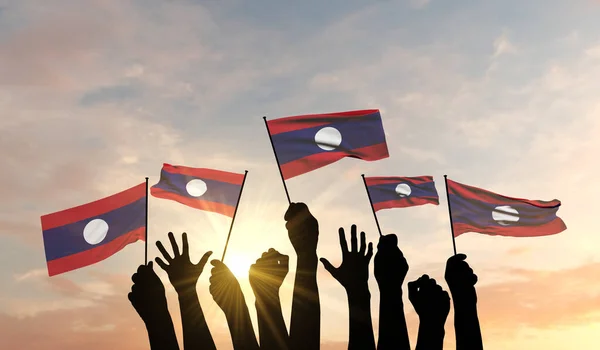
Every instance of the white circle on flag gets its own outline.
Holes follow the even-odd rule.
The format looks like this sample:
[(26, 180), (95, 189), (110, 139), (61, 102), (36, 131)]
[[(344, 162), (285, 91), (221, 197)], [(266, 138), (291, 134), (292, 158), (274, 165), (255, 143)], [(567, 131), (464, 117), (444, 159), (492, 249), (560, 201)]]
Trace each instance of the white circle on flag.
[(93, 245), (98, 244), (104, 240), (108, 232), (109, 228), (107, 222), (101, 219), (93, 219), (84, 227), (83, 234), (85, 240), (88, 244)]
[(499, 224), (503, 226), (507, 226), (515, 223), (519, 221), (519, 212), (515, 209), (510, 206), (498, 206), (493, 210), (492, 214), (492, 218)]
[(404, 183), (401, 183), (396, 186), (395, 191), (400, 197), (406, 197), (410, 196), (411, 192), (412, 192), (410, 187), (409, 185)]
[(188, 194), (194, 197), (199, 197), (203, 195), (207, 190), (207, 186), (205, 182), (199, 179), (194, 179), (190, 181), (189, 181), (186, 186), (186, 190)]
[(332, 127), (324, 127), (318, 131), (315, 135), (315, 141), (318, 146), (319, 147), (324, 150), (329, 151), (336, 149), (340, 145), (342, 141), (342, 136), (340, 132), (336, 128)]

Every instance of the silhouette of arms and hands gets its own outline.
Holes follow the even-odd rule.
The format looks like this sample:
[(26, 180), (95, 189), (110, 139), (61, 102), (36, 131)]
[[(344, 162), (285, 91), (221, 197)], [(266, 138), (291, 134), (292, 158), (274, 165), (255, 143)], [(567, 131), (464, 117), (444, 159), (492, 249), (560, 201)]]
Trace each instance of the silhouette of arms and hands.
[(214, 300), (223, 311), (226, 317), (232, 339), (234, 349), (239, 350), (258, 350), (259, 348), (252, 325), (249, 312), (240, 286), (236, 278), (225, 264), (218, 260), (211, 260), (213, 267), (211, 271), (210, 284), (209, 290)]
[(409, 283), (408, 282), (409, 298), (420, 320), (416, 350), (430, 350), (443, 349), (443, 341), (445, 333), (444, 327), (450, 308), (450, 298), (447, 292), (432, 279), (428, 275), (424, 275), (417, 280)]
[(285, 350), (289, 348), (289, 338), (286, 326), (283, 317), (279, 294), (280, 288), (289, 270), (289, 257), (271, 248), (266, 252), (250, 267), (249, 276), (249, 281), (255, 296), (261, 349)]
[(188, 238), (186, 233), (182, 233), (182, 248), (181, 253), (172, 232), (169, 232), (168, 236), (173, 250), (173, 257), (170, 256), (160, 241), (156, 242), (157, 247), (165, 260), (164, 262), (159, 256), (155, 259), (157, 264), (168, 274), (169, 279), (176, 291), (178, 295), (183, 331), (184, 347), (187, 350), (198, 349), (216, 349), (214, 342), (204, 316), (199, 300), (196, 287), (199, 278), (209, 257), (213, 253), (208, 251), (196, 265), (190, 261)]
[(410, 344), (404, 311), (402, 286), (408, 271), (409, 266), (403, 254), (398, 247), (396, 235), (391, 234), (380, 237), (374, 261), (374, 274), (378, 284), (380, 292), (379, 338), (377, 348), (381, 350), (391, 349), (398, 350), (410, 350)]
[(138, 269), (132, 276), (133, 285), (129, 294), (128, 298), (135, 309), (144, 322), (147, 330), (151, 349), (156, 350), (179, 350), (179, 346), (177, 340), (172, 320), (168, 310), (167, 302), (165, 294), (165, 289), (161, 281), (154, 271), (152, 261), (148, 265), (140, 265)]
[(343, 227), (339, 229), (339, 237), (342, 254), (342, 262), (340, 266), (336, 268), (326, 258), (320, 258), (326, 270), (345, 288), (348, 297), (349, 311), (349, 342), (348, 349), (358, 349), (362, 350), (375, 349), (375, 344), (373, 332), (370, 305), (370, 293), (368, 287), (368, 283), (369, 273), (368, 269), (369, 263), (373, 255), (373, 250), (372, 243), (368, 243), (368, 250), (364, 231), (360, 233), (360, 248), (358, 247), (357, 236), (357, 229), (356, 225), (352, 225), (351, 230), (351, 250), (349, 251)]
[(317, 274), (318, 260), (316, 251), (319, 233), (318, 222), (304, 203), (291, 203), (284, 217), (289, 238), (297, 254), (297, 264), (293, 294), (290, 328), (290, 345), (292, 349), (307, 350), (320, 349), (320, 303), (317, 282)]
[(479, 350), (483, 349), (483, 343), (477, 311), (477, 298), (475, 286), (478, 280), (472, 269), (465, 260), (467, 255), (461, 254), (457, 254), (448, 259), (446, 266), (445, 278), (452, 294), (454, 309), (456, 344), (458, 350)]

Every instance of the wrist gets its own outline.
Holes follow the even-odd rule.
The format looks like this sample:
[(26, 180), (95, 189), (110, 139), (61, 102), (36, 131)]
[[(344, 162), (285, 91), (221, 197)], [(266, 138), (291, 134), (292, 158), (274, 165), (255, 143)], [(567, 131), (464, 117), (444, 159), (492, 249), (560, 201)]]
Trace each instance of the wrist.
[(318, 257), (317, 255), (316, 250), (311, 250), (296, 252), (298, 260), (299, 261), (314, 262), (312, 261), (318, 262)]
[(181, 299), (182, 298), (194, 296), (197, 296), (197, 290), (195, 286), (187, 286), (183, 287), (180, 287), (176, 289), (176, 293), (177, 293), (179, 298)]
[(349, 302), (353, 303), (356, 302), (361, 302), (363, 301), (370, 302), (371, 295), (367, 285), (365, 287), (346, 289), (346, 292)]

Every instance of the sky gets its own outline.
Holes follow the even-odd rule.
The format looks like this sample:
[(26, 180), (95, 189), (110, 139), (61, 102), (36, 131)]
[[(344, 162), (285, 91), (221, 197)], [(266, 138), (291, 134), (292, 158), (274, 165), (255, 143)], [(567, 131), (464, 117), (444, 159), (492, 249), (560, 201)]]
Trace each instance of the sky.
[[(597, 181), (600, 126), (600, 2), (591, 0), (476, 1), (472, 0), (340, 0), (291, 2), (271, 0), (0, 0), (0, 199), (0, 349), (147, 349), (148, 345), (143, 324), (127, 300), (132, 274), (143, 261), (144, 243), (136, 242), (102, 263), (50, 278), (47, 274), (40, 221), (42, 215), (90, 202), (143, 182), (146, 175), (156, 184), (163, 163), (249, 173), (225, 260), (238, 277), (255, 322), (254, 298), (247, 280), (247, 268), (270, 247), (290, 256), (290, 271), (281, 290), (284, 315), (289, 324), (295, 257), (282, 218), (288, 205), (262, 117), (271, 119), (292, 115), (378, 108), (381, 112), (391, 157), (374, 163), (348, 159), (287, 181), (292, 200), (305, 202), (320, 222), (318, 254), (336, 264), (341, 261), (337, 230), (355, 223), (376, 244), (377, 230), (360, 175), (434, 176), (441, 204), (379, 212), (383, 233), (395, 233), (410, 266), (407, 282), (427, 273), (446, 288), (442, 273), (452, 248), (443, 177), (513, 197), (563, 201), (558, 213), (569, 229), (557, 235), (535, 238), (492, 237), (468, 232), (455, 240), (478, 276), (478, 306), (486, 350), (595, 348), (600, 341), (600, 262), (595, 220), (600, 187)], [(188, 232), (193, 260), (210, 250), (220, 258), (230, 221), (224, 216), (195, 210), (171, 201), (150, 198), (149, 257), (159, 254), (153, 242), (166, 239), (167, 232)], [(346, 349), (348, 335), (346, 298), (343, 288), (319, 265), (318, 277), (322, 306), (322, 349)], [(209, 269), (201, 275), (198, 290), (210, 329), (220, 349), (232, 349), (225, 318), (208, 293)], [(171, 311), (179, 337), (181, 328), (176, 296), (165, 274), (157, 269), (166, 286)], [(418, 320), (405, 294), (405, 309), (413, 345), (416, 341)], [(379, 294), (372, 272), (370, 281), (374, 329), (377, 334)], [(446, 325), (445, 349), (453, 349), (452, 310)]]

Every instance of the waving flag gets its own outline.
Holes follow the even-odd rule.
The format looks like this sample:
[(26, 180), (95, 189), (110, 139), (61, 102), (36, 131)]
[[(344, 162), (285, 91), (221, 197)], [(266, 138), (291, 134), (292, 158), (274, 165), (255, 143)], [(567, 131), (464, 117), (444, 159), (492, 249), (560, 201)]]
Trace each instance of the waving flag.
[(432, 176), (420, 176), (418, 177), (366, 177), (365, 181), (373, 207), (374, 211), (378, 211), (383, 209), (402, 208), (430, 204), (439, 205), (439, 199), (435, 184)]
[(494, 235), (520, 237), (531, 237), (557, 234), (565, 230), (566, 226), (562, 219), (557, 216), (557, 212), (561, 204), (559, 200), (546, 201), (515, 198), (500, 195), (489, 191), (447, 180), (449, 201), (455, 237), (467, 232), (473, 232)]
[(238, 199), (240, 197), (244, 175), (240, 174), (209, 169), (199, 168), (193, 168), (167, 164), (165, 163), (161, 171), (160, 181), (149, 190), (154, 197), (173, 200), (196, 209), (218, 213), (231, 217), (233, 217)]
[(375, 161), (389, 157), (381, 116), (378, 109), (307, 115), (287, 117), (268, 121), (267, 124), (273, 146), (284, 180), (303, 174), (328, 165), (346, 157), (358, 158), (367, 161)]
[(145, 240), (146, 199), (146, 185), (143, 183), (127, 190), (91, 203), (43, 216), (41, 218), (44, 245), (49, 276), (60, 274), (99, 262), (111, 256), (124, 248), (128, 244), (141, 240)]

